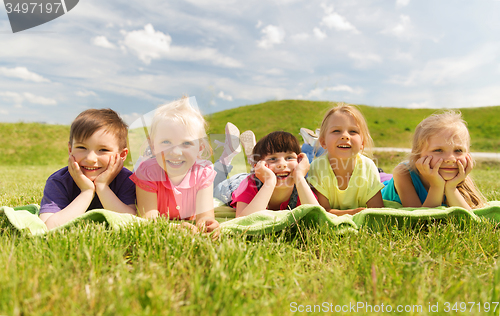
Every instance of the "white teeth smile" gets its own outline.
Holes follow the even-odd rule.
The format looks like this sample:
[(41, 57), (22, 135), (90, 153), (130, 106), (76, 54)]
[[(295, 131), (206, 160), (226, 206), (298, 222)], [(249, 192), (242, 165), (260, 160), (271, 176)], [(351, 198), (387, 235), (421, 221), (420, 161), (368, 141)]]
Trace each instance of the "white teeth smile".
[(91, 171), (99, 169), (98, 167), (84, 167), (82, 166), (83, 169)]
[(168, 160), (168, 162), (174, 165), (179, 165), (183, 163), (183, 161), (172, 161)]
[(286, 177), (290, 174), (288, 173), (280, 173), (275, 175), (278, 177)]
[(342, 148), (351, 148), (351, 146), (347, 145), (340, 145), (337, 147)]

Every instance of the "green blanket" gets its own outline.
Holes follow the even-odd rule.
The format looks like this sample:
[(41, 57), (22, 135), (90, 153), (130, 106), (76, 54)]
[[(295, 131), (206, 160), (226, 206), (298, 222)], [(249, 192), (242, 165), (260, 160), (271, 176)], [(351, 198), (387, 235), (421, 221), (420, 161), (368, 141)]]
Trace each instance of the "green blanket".
[(221, 224), (222, 232), (226, 233), (256, 235), (279, 231), (289, 226), (302, 225), (313, 223), (321, 225), (325, 225), (339, 233), (344, 233), (349, 231), (356, 232), (362, 227), (368, 227), (375, 230), (391, 227), (395, 228), (412, 227), (416, 224), (430, 221), (454, 219), (468, 221), (479, 222), (485, 219), (500, 221), (500, 202), (490, 202), (487, 207), (470, 211), (457, 207), (417, 208), (403, 208), (400, 204), (384, 201), (387, 208), (373, 209), (366, 209), (354, 215), (348, 215), (338, 216), (327, 213), (324, 209), (318, 206), (302, 205), (290, 211), (263, 211), (239, 218), (227, 221)]
[[(38, 217), (39, 205), (30, 205), (13, 208), (6, 206), (0, 207), (0, 216), (5, 216), (8, 221), (14, 228), (32, 235), (43, 235), (49, 231), (43, 221)], [(147, 220), (128, 214), (122, 214), (107, 210), (101, 209), (95, 209), (87, 212), (62, 226), (52, 229), (56, 230), (72, 226), (77, 223), (86, 221), (91, 222), (106, 223), (113, 229), (120, 229), (129, 224)]]
[[(487, 207), (470, 211), (457, 207), (417, 208), (403, 208), (397, 203), (385, 201), (386, 208), (376, 209), (366, 209), (353, 216), (349, 215), (338, 216), (327, 213), (322, 207), (310, 205), (303, 205), (289, 211), (273, 211), (265, 210), (245, 217), (235, 218), (234, 209), (222, 206), (215, 209), (216, 217), (221, 224), (221, 233), (226, 234), (236, 234), (259, 235), (280, 231), (287, 227), (298, 225), (308, 225), (312, 224), (325, 225), (339, 233), (356, 232), (363, 226), (376, 230), (386, 227), (400, 228), (405, 227), (411, 227), (417, 223), (426, 221), (445, 220), (453, 218), (461, 220), (479, 222), (486, 219), (500, 222), (500, 202), (496, 201), (490, 202)], [(13, 208), (6, 206), (0, 207), (0, 216), (4, 216), (12, 227), (33, 235), (42, 235), (48, 232), (47, 226), (38, 218), (39, 205), (29, 205)], [(110, 228), (119, 230), (130, 224), (147, 221), (141, 218), (127, 214), (121, 214), (102, 209), (98, 209), (87, 212), (81, 216), (54, 230), (65, 228), (80, 222), (93, 222), (106, 223)]]

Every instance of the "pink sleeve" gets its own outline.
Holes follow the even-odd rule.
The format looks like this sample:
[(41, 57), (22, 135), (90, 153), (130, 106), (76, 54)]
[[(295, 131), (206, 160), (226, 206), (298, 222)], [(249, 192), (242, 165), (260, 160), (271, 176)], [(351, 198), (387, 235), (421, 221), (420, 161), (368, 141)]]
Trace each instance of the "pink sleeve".
[(138, 168), (129, 178), (140, 188), (146, 191), (151, 192), (158, 192), (158, 184), (161, 180), (161, 175), (162, 169), (158, 165), (155, 159), (149, 159), (140, 164)]
[(216, 171), (215, 171), (212, 163), (208, 163), (202, 165), (197, 181), (197, 185), (199, 190), (203, 189), (211, 185), (213, 182), (216, 175)]
[(242, 202), (248, 204), (250, 203), (258, 192), (255, 182), (251, 177), (251, 175), (246, 178), (246, 179), (242, 181), (240, 185), (232, 194), (232, 198), (231, 207), (235, 208), (237, 202)]

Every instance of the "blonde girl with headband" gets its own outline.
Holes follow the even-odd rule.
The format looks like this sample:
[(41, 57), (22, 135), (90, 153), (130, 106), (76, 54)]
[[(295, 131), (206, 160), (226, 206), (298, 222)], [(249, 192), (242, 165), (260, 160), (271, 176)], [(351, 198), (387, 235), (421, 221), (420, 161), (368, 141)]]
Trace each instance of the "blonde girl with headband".
[(465, 122), (462, 118), (460, 112), (448, 111), (443, 113), (431, 115), (422, 121), (416, 128), (412, 144), (412, 150), (408, 161), (400, 164), (393, 170), (393, 178), (383, 190), (383, 198), (401, 203), (404, 207), (434, 207), (444, 205), (462, 207), (469, 210), (485, 206), (485, 199), (477, 189), (469, 174), (473, 168), (474, 164), (469, 151), (470, 143), (470, 136)]
[(313, 160), (309, 171), (308, 180), (312, 186), (320, 204), (327, 211), (335, 215), (355, 214), (365, 208), (378, 208), (384, 206), (380, 190), (384, 187), (381, 183), (378, 170), (374, 162), (362, 154), (373, 147), (373, 141), (370, 135), (365, 118), (358, 109), (350, 105), (340, 103), (339, 105), (329, 110), (324, 117), (320, 128), (319, 143), (325, 150), (325, 154)]
[(210, 156), (211, 150), (206, 138), (207, 137), (205, 129), (206, 123), (200, 112), (190, 105), (190, 98), (184, 98), (162, 106), (157, 109), (152, 120), (151, 127), (150, 144), (152, 157), (142, 162), (130, 178), (136, 185), (138, 213), (143, 217), (152, 219), (162, 216), (172, 219), (179, 219), (196, 220), (196, 224), (209, 232), (220, 226), (214, 217), (213, 202), (213, 182), (215, 175), (212, 163), (206, 159)]

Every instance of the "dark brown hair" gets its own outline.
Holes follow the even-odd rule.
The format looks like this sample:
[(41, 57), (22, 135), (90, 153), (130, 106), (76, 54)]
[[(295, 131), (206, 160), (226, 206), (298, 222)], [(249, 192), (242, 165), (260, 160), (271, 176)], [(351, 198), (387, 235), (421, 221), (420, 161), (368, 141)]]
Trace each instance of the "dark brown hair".
[(295, 152), (297, 155), (301, 153), (300, 145), (296, 137), (292, 134), (287, 132), (281, 131), (275, 131), (265, 136), (259, 140), (253, 149), (253, 159), (254, 163), (262, 159), (267, 155), (272, 154), (279, 152)]
[(74, 140), (79, 141), (83, 141), (89, 138), (98, 130), (102, 128), (107, 132), (116, 136), (120, 149), (127, 148), (127, 125), (116, 112), (110, 109), (88, 109), (79, 114), (75, 119), (71, 125), (69, 141), (72, 146)]

